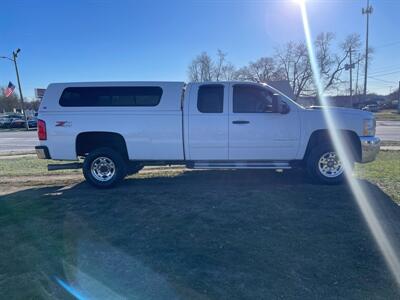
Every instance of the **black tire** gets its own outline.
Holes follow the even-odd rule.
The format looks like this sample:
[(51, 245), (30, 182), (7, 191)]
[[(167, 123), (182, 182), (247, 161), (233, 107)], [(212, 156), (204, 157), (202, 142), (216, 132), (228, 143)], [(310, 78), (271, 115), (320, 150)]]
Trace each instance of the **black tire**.
[[(312, 179), (320, 183), (331, 185), (343, 183), (345, 179), (345, 174), (343, 168), (341, 172), (329, 171), (325, 172), (325, 174), (321, 171), (322, 165), (319, 160), (324, 156), (328, 155), (328, 153), (336, 153), (333, 147), (329, 145), (321, 145), (314, 148), (311, 152), (307, 159), (307, 170)], [(321, 165), (321, 169), (320, 166)]]
[[(94, 150), (87, 155), (84, 160), (83, 167), (83, 174), (88, 183), (97, 188), (109, 188), (113, 187), (123, 180), (127, 173), (127, 166), (125, 161), (122, 155), (118, 152), (113, 149), (105, 147), (103, 147)], [(92, 165), (95, 161), (101, 166), (93, 169), (102, 169), (101, 161), (104, 161), (108, 167), (104, 167), (106, 173), (108, 170), (111, 174), (109, 176), (105, 175), (104, 176), (103, 180), (97, 179), (103, 175), (98, 173), (94, 172), (94, 173), (98, 174), (97, 177), (92, 173)], [(104, 160), (99, 158), (106, 158)], [(111, 160), (112, 164), (109, 164)], [(111, 168), (113, 164), (114, 168)]]
[(140, 163), (132, 161), (131, 160), (128, 164), (127, 169), (127, 175), (132, 175), (137, 173), (144, 168), (144, 167), (145, 166)]

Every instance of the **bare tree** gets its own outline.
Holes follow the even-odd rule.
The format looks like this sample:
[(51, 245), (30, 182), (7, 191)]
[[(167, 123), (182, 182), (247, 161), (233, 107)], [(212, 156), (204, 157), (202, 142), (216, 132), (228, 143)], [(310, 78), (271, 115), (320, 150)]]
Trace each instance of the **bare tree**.
[(188, 72), (190, 80), (195, 82), (204, 81), (213, 81), (230, 80), (235, 78), (235, 67), (229, 62), (226, 59), (227, 54), (218, 49), (217, 54), (216, 62), (205, 52), (202, 53), (196, 57), (188, 67)]
[(237, 72), (235, 67), (232, 63), (228, 62), (227, 63), (226, 62), (222, 68), (222, 75), (221, 79), (224, 80), (232, 80), (236, 79), (236, 76)]
[(14, 93), (8, 97), (5, 97), (4, 93), (5, 89), (6, 88), (1, 88), (0, 95), (0, 113), (5, 112), (12, 112), (15, 108), (19, 109), (21, 107), (20, 104), (18, 96), (16, 93)]
[(218, 49), (217, 52), (217, 62), (215, 63), (214, 72), (214, 77), (216, 81), (219, 81), (223, 75), (223, 71), (226, 60), (226, 56), (227, 54)]
[(277, 78), (276, 70), (276, 66), (275, 62), (273, 58), (267, 57), (263, 57), (254, 62), (250, 62), (248, 66), (243, 67), (238, 70), (236, 75), (237, 79), (246, 80), (256, 82), (265, 82), (273, 80)]
[(302, 42), (289, 42), (282, 48), (276, 49), (275, 57), (277, 64), (277, 69), (276, 78), (282, 80), (288, 80), (291, 86), (292, 86), (293, 92), (296, 98), (300, 96), (305, 94), (310, 93), (309, 87), (312, 81), (312, 73), (311, 69), (306, 45)]
[(189, 66), (188, 70), (188, 74), (191, 81), (197, 82), (202, 81), (211, 81), (213, 77), (213, 65), (212, 58), (205, 52), (203, 52), (194, 59)]
[[(358, 34), (352, 34), (347, 37), (344, 42), (339, 45), (339, 51), (335, 52), (332, 49), (332, 43), (335, 37), (333, 33), (322, 33), (317, 36), (315, 43), (315, 46), (319, 68), (321, 77), (323, 84), (324, 92), (328, 92), (333, 89), (338, 89), (343, 82), (342, 78), (342, 74), (349, 59), (350, 51), (359, 51), (361, 46), (360, 37)], [(354, 58), (353, 63), (358, 63), (358, 58)], [(361, 56), (360, 60), (364, 58)]]
[(226, 60), (227, 53), (222, 52), (219, 48), (217, 54), (217, 60), (214, 64), (214, 76), (213, 80), (217, 81), (226, 80), (231, 80), (236, 78), (236, 70), (233, 64)]
[[(282, 47), (276, 49), (274, 57), (262, 57), (252, 62), (236, 71), (235, 66), (226, 60), (227, 54), (220, 50), (217, 51), (216, 59), (214, 61), (205, 51), (195, 58), (189, 66), (188, 71), (189, 77), (191, 81), (215, 81), (236, 79), (245, 80), (256, 82), (264, 82), (276, 80), (287, 80), (291, 86), (295, 97), (315, 95), (317, 94), (316, 88), (313, 81), (313, 77), (308, 50), (304, 42), (295, 42), (291, 41)], [(351, 34), (344, 41), (338, 45), (334, 45), (335, 39), (335, 34), (327, 32), (319, 34), (315, 40), (314, 47), (324, 92), (331, 93), (335, 90), (339, 92), (344, 86), (343, 74), (349, 59), (350, 51), (355, 52), (360, 52), (361, 43), (359, 34)], [(364, 55), (355, 55), (351, 63), (358, 64), (365, 60)]]
[[(344, 42), (340, 44), (337, 51), (334, 50), (333, 43), (336, 36), (332, 33), (320, 33), (317, 37), (314, 43), (314, 47), (324, 92), (329, 92), (336, 89), (338, 91), (344, 82), (343, 79), (343, 73), (351, 51), (359, 51), (361, 45), (359, 35), (355, 34), (349, 35)], [(276, 50), (276, 59), (278, 63), (278, 74), (277, 78), (288, 80), (292, 87), (296, 97), (308, 95), (316, 95), (316, 88), (313, 82), (312, 72), (310, 62), (306, 45), (302, 42), (290, 42), (284, 47)], [(364, 59), (362, 56), (353, 60), (355, 64)]]
[(41, 101), (40, 100), (36, 100), (28, 101), (28, 99), (24, 99), (24, 109), (35, 110), (33, 111), (38, 111), (40, 104)]

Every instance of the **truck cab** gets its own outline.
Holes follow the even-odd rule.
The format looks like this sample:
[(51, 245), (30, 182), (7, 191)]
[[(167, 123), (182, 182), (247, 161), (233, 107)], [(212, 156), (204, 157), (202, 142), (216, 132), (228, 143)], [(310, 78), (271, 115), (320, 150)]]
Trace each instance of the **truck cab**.
[(300, 120), (298, 110), (302, 108), (292, 101), (286, 101), (272, 89), (260, 84), (225, 82), (227, 83), (209, 83), (205, 84), (197, 83), (189, 84), (187, 88), (190, 92), (184, 103), (184, 122), (186, 130), (186, 139), (185, 148), (187, 148), (188, 159), (196, 161), (207, 160), (215, 160), (236, 162), (253, 160), (254, 161), (291, 160), (296, 158), (299, 149), (300, 133)]

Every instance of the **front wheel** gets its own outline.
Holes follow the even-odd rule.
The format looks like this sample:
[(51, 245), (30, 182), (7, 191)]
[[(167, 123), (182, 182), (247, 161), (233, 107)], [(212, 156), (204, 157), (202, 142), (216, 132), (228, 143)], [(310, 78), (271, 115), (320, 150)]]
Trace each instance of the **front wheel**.
[(88, 183), (98, 188), (109, 188), (114, 186), (124, 179), (123, 178), (127, 175), (126, 164), (121, 154), (114, 150), (113, 149), (104, 147), (105, 148), (99, 148), (89, 153), (86, 157), (83, 164), (83, 172), (84, 176)]
[(312, 178), (322, 183), (329, 184), (338, 184), (343, 182), (345, 178), (344, 170), (344, 166), (338, 155), (332, 146), (321, 145), (317, 147), (311, 151), (307, 161), (307, 168), (308, 172)]

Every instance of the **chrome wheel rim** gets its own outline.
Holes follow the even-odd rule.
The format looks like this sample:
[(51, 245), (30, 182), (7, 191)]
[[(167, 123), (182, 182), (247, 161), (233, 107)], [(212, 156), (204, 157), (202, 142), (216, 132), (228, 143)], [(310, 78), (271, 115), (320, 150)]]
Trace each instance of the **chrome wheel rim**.
[(105, 157), (99, 157), (94, 160), (93, 161), (91, 165), (91, 173), (94, 178), (99, 181), (106, 182), (112, 179), (115, 174), (116, 171), (114, 162), (109, 158)]
[(328, 152), (324, 154), (323, 154), (319, 160), (318, 165), (319, 170), (322, 175), (329, 178), (332, 178), (340, 176), (343, 173), (344, 169), (342, 163), (339, 158), (335, 152)]

